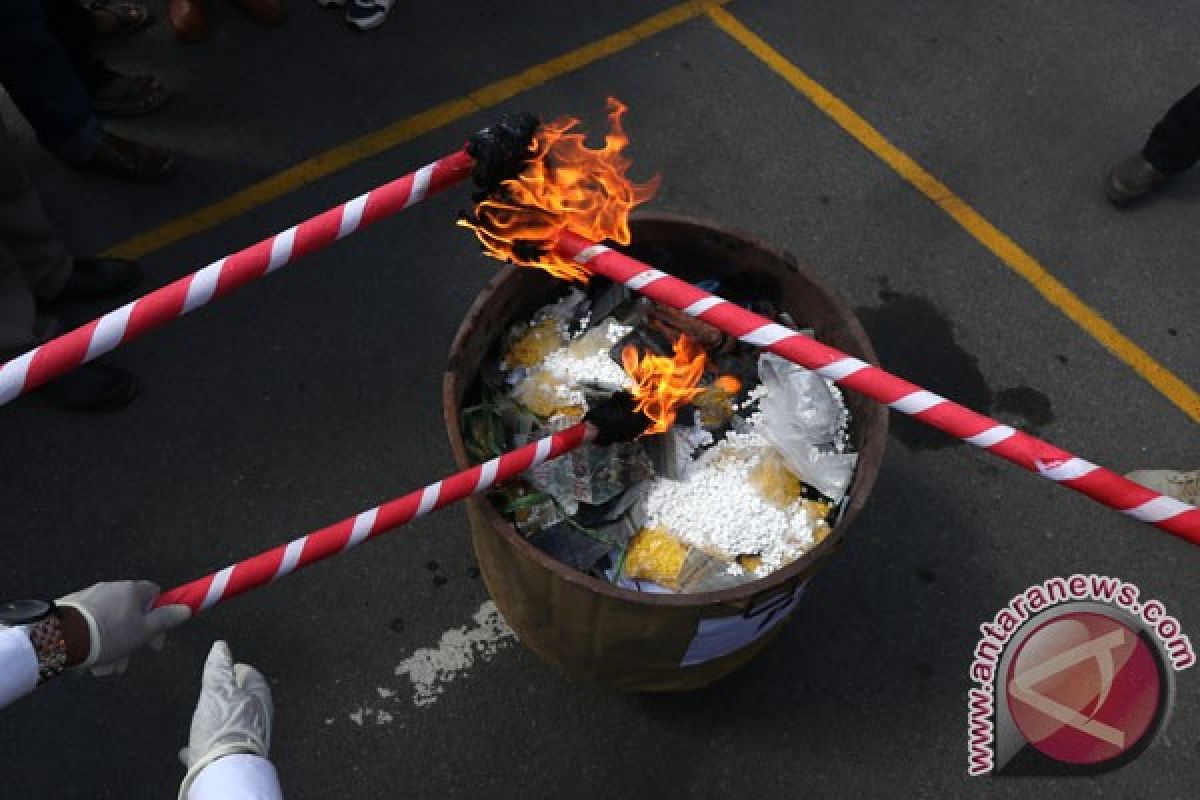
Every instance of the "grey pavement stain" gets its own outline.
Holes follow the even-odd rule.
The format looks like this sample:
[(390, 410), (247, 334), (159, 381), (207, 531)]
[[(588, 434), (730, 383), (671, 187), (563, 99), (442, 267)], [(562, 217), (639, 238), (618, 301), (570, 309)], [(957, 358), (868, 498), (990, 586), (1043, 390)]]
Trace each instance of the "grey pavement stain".
[[(993, 391), (979, 367), (977, 358), (962, 348), (955, 339), (953, 323), (927, 297), (893, 291), (886, 276), (879, 276), (881, 306), (856, 308), (857, 313), (873, 343), (884, 368), (926, 389), (1033, 435), (1055, 420), (1053, 405), (1044, 394), (1030, 387), (1015, 387)], [(959, 445), (960, 441), (906, 415), (892, 413), (891, 434), (912, 450), (934, 450)]]
[(1042, 393), (1028, 387), (1017, 387), (1000, 390), (996, 394), (992, 405), (993, 413), (1004, 421), (1014, 420), (1017, 426), (1032, 431), (1052, 423), (1055, 418), (1053, 407), (1049, 399)]

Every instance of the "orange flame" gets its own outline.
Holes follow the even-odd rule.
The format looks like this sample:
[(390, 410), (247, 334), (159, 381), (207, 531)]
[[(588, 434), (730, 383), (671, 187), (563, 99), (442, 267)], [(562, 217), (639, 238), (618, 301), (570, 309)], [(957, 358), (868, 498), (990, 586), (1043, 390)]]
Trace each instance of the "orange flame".
[(674, 343), (674, 357), (646, 354), (639, 357), (636, 347), (626, 346), (621, 353), (623, 367), (637, 385), (632, 391), (635, 399), (635, 411), (645, 414), (653, 422), (643, 435), (666, 432), (675, 421), (678, 408), (691, 400), (702, 390), (697, 387), (706, 367), (706, 356), (701, 347), (692, 339), (682, 336)]
[(730, 395), (736, 395), (742, 388), (742, 381), (733, 375), (726, 374), (718, 377), (714, 382), (715, 386)]
[(589, 274), (582, 266), (554, 252), (560, 233), (567, 230), (594, 241), (612, 240), (623, 245), (632, 241), (627, 219), (632, 208), (652, 198), (660, 182), (658, 175), (642, 185), (631, 182), (625, 175), (632, 162), (621, 154), (630, 141), (620, 124), (627, 107), (615, 98), (607, 98), (610, 130), (601, 149), (588, 149), (583, 133), (570, 133), (579, 123), (579, 119), (567, 118), (540, 126), (531, 144), (532, 157), (520, 177), (503, 182), (501, 196), (487, 197), (475, 206), (473, 219), (458, 222), (474, 231), (488, 256), (526, 266), (539, 266), (559, 278), (587, 282)]

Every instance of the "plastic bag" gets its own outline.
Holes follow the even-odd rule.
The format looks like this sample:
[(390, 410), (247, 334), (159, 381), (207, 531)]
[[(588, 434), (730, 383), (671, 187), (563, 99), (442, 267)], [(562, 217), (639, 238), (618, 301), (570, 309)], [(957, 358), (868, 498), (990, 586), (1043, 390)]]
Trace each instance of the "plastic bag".
[(665, 433), (647, 437), (642, 440), (642, 445), (658, 477), (676, 481), (683, 481), (691, 474), (694, 464), (694, 455), (699, 448), (712, 444), (713, 440), (712, 434), (700, 427), (677, 424)]
[(512, 397), (525, 408), (542, 418), (551, 418), (558, 414), (572, 414), (580, 418), (586, 410), (586, 398), (582, 391), (563, 381), (560, 377), (543, 370), (531, 371), (513, 390)]
[(836, 502), (843, 497), (852, 479), (857, 462), (857, 455), (834, 452), (835, 444), (846, 421), (846, 410), (821, 376), (773, 354), (761, 355), (759, 362), (759, 374), (767, 393), (760, 404), (761, 414), (760, 428), (763, 435), (776, 449), (796, 476)]
[(756, 579), (756, 575), (743, 569), (731, 569), (732, 563), (721, 560), (683, 542), (671, 533), (661, 528), (642, 529), (630, 541), (624, 564), (623, 576), (635, 582), (646, 581), (678, 593), (695, 593), (728, 589)]
[(575, 359), (584, 360), (603, 354), (607, 355), (610, 351), (631, 333), (631, 328), (618, 322), (611, 318), (606, 318), (600, 323), (569, 343), (567, 347), (567, 353)]
[(523, 368), (527, 369), (539, 365), (552, 352), (566, 345), (566, 338), (563, 334), (561, 322), (548, 316), (531, 325), (514, 338), (503, 360), (504, 364), (513, 369)]
[(595, 536), (590, 535), (565, 520), (529, 536), (529, 541), (544, 552), (561, 562), (581, 572), (587, 573), (593, 569), (599, 561), (607, 557), (612, 548), (612, 543)]
[(564, 331), (585, 312), (588, 305), (587, 295), (578, 288), (572, 287), (567, 294), (554, 303), (548, 305), (539, 310), (533, 317), (533, 322), (536, 323), (544, 319), (553, 319), (559, 323)]
[[(577, 514), (580, 504), (601, 505), (609, 502), (631, 485), (647, 480), (653, 474), (651, 466), (639, 443), (619, 443), (611, 446), (583, 445), (558, 458), (543, 463), (524, 473), (524, 477), (537, 489), (554, 497), (570, 517)], [(539, 435), (564, 429), (576, 421), (568, 417), (556, 417), (550, 420), (549, 431), (541, 431)]]

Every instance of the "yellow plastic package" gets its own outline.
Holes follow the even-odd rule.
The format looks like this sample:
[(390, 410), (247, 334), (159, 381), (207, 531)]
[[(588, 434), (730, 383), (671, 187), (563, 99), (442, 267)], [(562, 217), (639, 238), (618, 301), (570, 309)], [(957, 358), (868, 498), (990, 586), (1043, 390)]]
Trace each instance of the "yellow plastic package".
[(551, 317), (547, 317), (532, 325), (513, 342), (505, 357), (505, 362), (510, 368), (523, 367), (527, 368), (536, 366), (545, 360), (549, 354), (565, 345), (566, 341), (561, 332), (559, 322)]
[(790, 470), (780, 455), (773, 449), (762, 455), (757, 465), (753, 467), (750, 473), (750, 482), (767, 501), (780, 508), (785, 508), (801, 497), (803, 487), (800, 481)]
[(679, 581), (690, 547), (663, 529), (658, 528), (640, 530), (630, 541), (624, 567), (625, 574), (633, 579), (648, 580), (669, 588), (679, 588)]

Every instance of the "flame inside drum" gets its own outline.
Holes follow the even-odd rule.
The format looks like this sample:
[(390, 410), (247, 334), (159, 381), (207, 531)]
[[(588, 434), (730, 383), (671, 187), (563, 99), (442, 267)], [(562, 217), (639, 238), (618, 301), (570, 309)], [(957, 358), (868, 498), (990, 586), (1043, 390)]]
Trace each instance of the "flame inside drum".
[(634, 346), (626, 346), (621, 353), (623, 367), (637, 385), (632, 391), (635, 398), (635, 411), (642, 413), (653, 422), (643, 435), (667, 432), (674, 422), (679, 407), (689, 402), (702, 391), (697, 385), (704, 373), (707, 361), (704, 351), (695, 341), (683, 335), (675, 342), (673, 356), (660, 356), (652, 353), (640, 356)]
[(661, 182), (658, 176), (640, 185), (625, 177), (632, 162), (622, 154), (629, 141), (620, 120), (628, 108), (615, 98), (607, 99), (610, 127), (601, 149), (587, 148), (584, 133), (573, 132), (580, 120), (568, 117), (542, 126), (536, 131), (531, 147), (532, 156), (519, 178), (503, 182), (501, 191), (476, 203), (472, 219), (462, 219), (458, 223), (473, 230), (482, 244), (485, 254), (501, 260), (544, 269), (559, 278), (586, 282), (590, 275), (582, 266), (555, 253), (555, 245), (564, 229), (594, 241), (611, 240), (623, 245), (632, 241), (628, 223), (630, 210), (652, 198)]
[(720, 376), (714, 381), (714, 385), (730, 395), (735, 395), (742, 390), (742, 381), (735, 376), (726, 374)]

